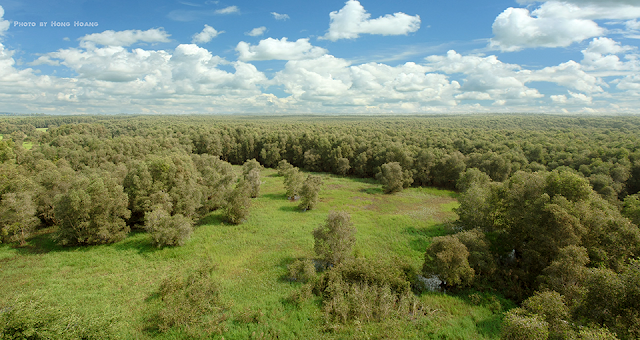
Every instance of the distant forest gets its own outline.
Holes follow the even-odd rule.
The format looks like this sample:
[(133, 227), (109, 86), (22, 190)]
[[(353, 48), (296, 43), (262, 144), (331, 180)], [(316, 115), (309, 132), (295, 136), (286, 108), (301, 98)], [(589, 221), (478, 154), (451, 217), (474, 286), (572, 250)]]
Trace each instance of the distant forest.
[(396, 170), (400, 186), (435, 186), (459, 191), (458, 220), (452, 224), (452, 235), (436, 237), (426, 251), (422, 275), (437, 275), (451, 291), (470, 288), (498, 292), (522, 305), (505, 314), (504, 338), (597, 339), (640, 338), (640, 133), (640, 116), (598, 117), (530, 115), (488, 115), (375, 117), (353, 116), (119, 116), (68, 116), (0, 117), (0, 241), (21, 243), (39, 228), (57, 225), (56, 242), (65, 245), (85, 245), (111, 243), (123, 239), (133, 227), (156, 233), (158, 245), (179, 245), (199, 218), (216, 209), (234, 210), (230, 203), (237, 180), (230, 164), (240, 165), (256, 159), (260, 166), (274, 168), (287, 163), (308, 171), (384, 180), (386, 174)]

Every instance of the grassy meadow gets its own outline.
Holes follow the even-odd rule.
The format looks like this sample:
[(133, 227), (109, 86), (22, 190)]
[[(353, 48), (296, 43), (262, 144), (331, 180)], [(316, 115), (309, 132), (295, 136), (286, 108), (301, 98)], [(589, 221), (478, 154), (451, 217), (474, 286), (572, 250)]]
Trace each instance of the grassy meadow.
[(251, 214), (245, 224), (231, 225), (223, 222), (220, 212), (214, 212), (204, 218), (185, 246), (159, 249), (152, 247), (150, 238), (145, 232), (133, 232), (123, 241), (110, 245), (83, 247), (59, 247), (52, 240), (52, 230), (44, 230), (29, 240), (26, 246), (0, 244), (0, 307), (17, 296), (36, 299), (49, 306), (72, 311), (84, 319), (107, 319), (116, 337), (124, 339), (180, 339), (188, 336), (178, 331), (160, 332), (152, 326), (152, 318), (161, 306), (157, 293), (161, 281), (171, 275), (187, 273), (205, 257), (210, 257), (216, 265), (215, 278), (220, 285), (222, 298), (227, 306), (224, 334), (212, 334), (211, 338), (237, 339), (260, 338), (298, 339), (405, 338), (462, 339), (498, 339), (503, 308), (481, 301), (496, 300), (490, 296), (475, 294), (452, 296), (439, 293), (424, 293), (418, 298), (432, 310), (426, 317), (410, 322), (389, 321), (375, 324), (352, 324), (333, 331), (326, 327), (318, 297), (298, 306), (286, 300), (301, 284), (287, 280), (287, 265), (298, 258), (314, 258), (312, 230), (324, 221), (330, 210), (343, 210), (349, 213), (357, 230), (354, 254), (360, 257), (380, 257), (394, 262), (398, 257), (418, 270), (422, 267), (424, 252), (432, 237), (447, 233), (444, 223), (455, 218), (456, 194), (450, 191), (428, 188), (410, 188), (393, 195), (384, 195), (380, 184), (373, 180), (348, 178), (322, 174), (324, 183), (317, 209), (304, 212), (297, 210), (297, 203), (286, 200), (282, 177), (278, 177), (275, 170), (266, 169), (261, 172), (262, 182), (260, 196), (252, 200)]

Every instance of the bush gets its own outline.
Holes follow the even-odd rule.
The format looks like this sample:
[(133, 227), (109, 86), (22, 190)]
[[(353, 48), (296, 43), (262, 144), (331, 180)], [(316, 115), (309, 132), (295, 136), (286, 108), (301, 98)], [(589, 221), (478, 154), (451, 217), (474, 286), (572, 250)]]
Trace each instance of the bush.
[(35, 216), (36, 212), (36, 207), (33, 201), (31, 192), (22, 192), (18, 193), (9, 193), (2, 195), (0, 202), (0, 243), (5, 242), (12, 242), (19, 241), (21, 245), (24, 245), (26, 240), (40, 223), (39, 219)]
[(314, 263), (311, 260), (308, 259), (304, 260), (297, 260), (288, 266), (290, 280), (306, 283), (314, 279), (316, 275), (316, 271)]
[(249, 188), (245, 181), (241, 180), (229, 194), (224, 207), (224, 215), (227, 221), (234, 224), (239, 224), (246, 220), (249, 214), (251, 202), (250, 197)]
[(302, 185), (300, 191), (301, 201), (299, 205), (299, 208), (304, 211), (314, 209), (318, 201), (320, 188), (322, 184), (322, 180), (320, 176), (316, 175), (309, 175)]
[(547, 339), (549, 335), (549, 324), (537, 315), (527, 316), (521, 308), (515, 308), (505, 314), (503, 322), (502, 339), (509, 340), (536, 340)]
[(4, 306), (0, 305), (0, 339), (31, 339), (35, 340), (54, 339), (108, 339), (115, 338), (112, 326), (113, 322), (108, 317), (92, 318), (82, 317), (65, 307), (59, 308), (43, 302), (36, 297), (18, 296), (9, 304)]
[(180, 214), (172, 216), (166, 211), (160, 208), (154, 210), (145, 214), (145, 228), (152, 238), (152, 244), (158, 248), (166, 246), (182, 246), (190, 237), (193, 231), (193, 221)]
[(404, 271), (396, 267), (381, 263), (362, 259), (352, 259), (343, 262), (327, 271), (316, 284), (314, 291), (322, 297), (323, 311), (326, 320), (331, 323), (346, 323), (354, 321), (371, 322), (378, 322), (393, 318), (414, 318), (425, 313), (425, 309), (411, 291), (411, 284)]
[(352, 225), (349, 214), (345, 212), (339, 212), (331, 211), (328, 216), (325, 224), (320, 226), (313, 231), (314, 243), (314, 249), (317, 255), (328, 264), (336, 265), (350, 256), (351, 249), (355, 242), (355, 237), (356, 229)]
[(386, 163), (381, 166), (381, 170), (376, 176), (377, 179), (380, 180), (383, 185), (383, 189), (385, 193), (392, 193), (402, 191), (403, 188), (410, 186), (413, 181), (411, 174), (407, 172), (403, 172), (402, 168), (398, 162), (389, 162), (391, 163)]
[(285, 159), (281, 160), (280, 160), (277, 167), (278, 175), (281, 176), (285, 176), (285, 175), (288, 170), (293, 168), (293, 165), (292, 165)]
[(207, 333), (221, 333), (225, 330), (222, 323), (226, 318), (224, 311), (225, 307), (221, 300), (219, 286), (211, 277), (214, 267), (210, 260), (204, 260), (197, 269), (185, 278), (178, 276), (170, 277), (162, 281), (159, 291), (159, 295), (163, 303), (163, 307), (158, 314), (158, 329), (163, 332), (175, 327), (183, 329), (192, 337), (203, 331)]
[(56, 237), (59, 243), (63, 245), (86, 244), (102, 244), (116, 242), (124, 239), (130, 230), (125, 221), (131, 214), (127, 208), (128, 204), (128, 197), (123, 191), (123, 187), (107, 174), (100, 176), (93, 174), (88, 177), (80, 175), (74, 182), (67, 193), (56, 196), (55, 209), (55, 216), (60, 225)]
[(475, 274), (475, 270), (469, 266), (469, 252), (466, 246), (454, 235), (448, 235), (433, 238), (433, 242), (429, 247), (425, 253), (425, 261), (423, 267), (423, 272), (425, 276), (436, 275), (449, 286), (466, 285), (473, 281)]

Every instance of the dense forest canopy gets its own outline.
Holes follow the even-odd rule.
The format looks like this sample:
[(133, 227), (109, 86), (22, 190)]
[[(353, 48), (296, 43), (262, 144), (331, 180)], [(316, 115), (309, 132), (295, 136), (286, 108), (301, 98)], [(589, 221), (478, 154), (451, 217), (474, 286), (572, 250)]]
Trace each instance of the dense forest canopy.
[[(604, 331), (603, 325), (624, 339), (640, 336), (637, 281), (640, 249), (640, 117), (599, 117), (520, 115), (416, 116), (399, 117), (325, 116), (258, 117), (254, 116), (63, 116), (6, 117), (0, 119), (0, 241), (23, 243), (38, 227), (57, 226), (56, 241), (63, 245), (107, 244), (123, 239), (132, 228), (147, 230), (158, 247), (181, 245), (188, 239), (197, 220), (214, 210), (223, 209), (230, 223), (242, 223), (250, 211), (251, 197), (259, 196), (261, 167), (278, 168), (284, 178), (288, 198), (302, 195), (301, 210), (313, 209), (322, 180), (311, 175), (305, 180), (297, 169), (379, 179), (389, 194), (410, 186), (434, 186), (458, 190), (461, 194), (454, 234), (435, 238), (425, 254), (424, 275), (438, 275), (451, 290), (466, 288), (497, 290), (516, 301), (524, 301), (523, 307), (508, 315), (506, 331), (516, 337), (525, 325), (536, 325), (531, 332), (557, 338)], [(590, 328), (561, 327), (547, 310), (531, 307), (540, 302), (549, 306), (556, 303), (566, 323)], [(617, 286), (616, 297), (601, 302), (600, 284)], [(230, 164), (243, 165), (243, 175), (235, 174)], [(607, 312), (595, 313), (605, 303)]]

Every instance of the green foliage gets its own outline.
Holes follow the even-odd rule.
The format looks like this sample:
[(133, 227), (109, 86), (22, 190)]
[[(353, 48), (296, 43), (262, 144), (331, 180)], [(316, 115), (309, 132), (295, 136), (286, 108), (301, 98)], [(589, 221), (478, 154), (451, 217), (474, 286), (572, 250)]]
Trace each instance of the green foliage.
[(351, 168), (349, 159), (347, 158), (341, 157), (337, 159), (336, 169), (336, 173), (344, 176), (348, 173)]
[(344, 324), (352, 322), (378, 322), (392, 318), (414, 319), (424, 314), (425, 309), (417, 300), (411, 291), (411, 284), (403, 271), (396, 267), (376, 261), (370, 261), (363, 259), (350, 259), (341, 263), (327, 271), (316, 284), (315, 291), (322, 297), (323, 313), (327, 322), (332, 323)]
[(286, 189), (286, 196), (290, 199), (294, 199), (299, 196), (303, 185), (304, 177), (297, 167), (288, 167), (284, 174), (283, 173), (284, 178), (283, 182)]
[(286, 159), (285, 159), (278, 161), (277, 171), (278, 169), (278, 175), (281, 176), (285, 176), (288, 170), (289, 170), (295, 167), (289, 163)]
[(434, 237), (431, 244), (425, 254), (425, 261), (423, 267), (423, 272), (425, 276), (436, 275), (448, 285), (452, 286), (467, 285), (471, 283), (475, 276), (475, 271), (469, 264), (469, 252), (466, 246), (455, 236), (451, 235)]
[(299, 209), (304, 211), (314, 209), (318, 202), (319, 196), (319, 192), (321, 188), (322, 184), (322, 178), (317, 175), (308, 175), (306, 179), (302, 184), (300, 191), (300, 200)]
[(202, 329), (207, 333), (222, 333), (226, 327), (221, 323), (228, 317), (224, 314), (225, 307), (221, 299), (219, 286), (212, 278), (214, 267), (210, 260), (203, 260), (198, 268), (197, 268), (185, 278), (181, 276), (168, 277), (160, 284), (159, 295), (164, 305), (157, 315), (157, 326), (160, 331), (165, 332), (172, 328), (181, 328), (192, 337), (198, 336)]
[(193, 231), (193, 224), (192, 220), (185, 218), (183, 215), (179, 214), (172, 216), (165, 210), (162, 208), (157, 208), (152, 211), (145, 214), (145, 229), (151, 236), (153, 245), (159, 248), (166, 246), (182, 246), (190, 237)]
[(242, 178), (233, 190), (228, 194), (225, 205), (223, 209), (223, 213), (227, 221), (234, 224), (239, 224), (245, 221), (249, 214), (251, 205), (250, 192), (250, 187)]
[(352, 227), (351, 216), (344, 211), (340, 212), (331, 211), (328, 216), (325, 224), (321, 225), (313, 231), (314, 243), (314, 251), (320, 258), (328, 264), (336, 265), (351, 256), (351, 249), (355, 243), (355, 238), (356, 228)]
[(413, 181), (413, 179), (410, 172), (404, 171), (398, 162), (389, 162), (391, 163), (386, 163), (381, 166), (381, 170), (376, 176), (377, 179), (380, 180), (383, 185), (383, 189), (385, 193), (392, 193), (402, 191), (403, 188), (410, 186)]
[(84, 318), (66, 307), (60, 308), (44, 302), (37, 297), (17, 296), (10, 303), (4, 306), (0, 305), (0, 339), (13, 339), (17, 340), (28, 339), (36, 340), (55, 339), (65, 340), (78, 339), (115, 339), (112, 328), (112, 320), (104, 315), (100, 318)]
[(506, 313), (503, 323), (503, 328), (502, 339), (509, 340), (534, 340), (547, 339), (549, 335), (549, 325), (544, 319), (536, 315), (530, 316), (525, 314), (522, 309), (516, 308)]
[(18, 241), (23, 246), (26, 240), (40, 223), (39, 219), (35, 216), (36, 212), (36, 207), (33, 201), (32, 192), (25, 191), (18, 193), (9, 193), (2, 195), (0, 202), (0, 242), (14, 242)]
[(131, 212), (127, 209), (128, 199), (121, 186), (116, 183), (113, 178), (106, 175), (91, 174), (89, 177), (81, 176), (75, 179), (67, 193), (56, 196), (55, 215), (59, 225), (57, 236), (58, 242), (62, 245), (102, 244), (115, 242), (123, 239), (129, 231), (129, 227), (125, 224), (125, 219), (129, 218)]
[(554, 291), (546, 291), (542, 292), (537, 292), (522, 303), (522, 307), (529, 315), (538, 317), (546, 322), (549, 326), (549, 334), (551, 339), (561, 339), (566, 337), (571, 334), (570, 324), (567, 320), (569, 319), (569, 310), (564, 302), (563, 296)]
[(640, 194), (636, 194), (634, 195), (630, 195), (625, 198), (623, 204), (622, 214), (626, 217), (630, 219), (635, 225), (640, 226)]
[(476, 168), (469, 168), (462, 173), (456, 184), (456, 188), (462, 192), (466, 191), (473, 186), (486, 187), (491, 180), (491, 179), (488, 175), (481, 171)]
[(260, 180), (260, 171), (262, 167), (259, 162), (254, 159), (248, 161), (243, 164), (243, 177), (249, 188), (249, 193), (250, 197), (254, 198), (258, 197), (260, 190), (261, 181)]
[(316, 270), (313, 261), (309, 259), (303, 260), (298, 259), (292, 263), (288, 266), (289, 276), (291, 280), (299, 282), (306, 283), (313, 280), (316, 276)]

